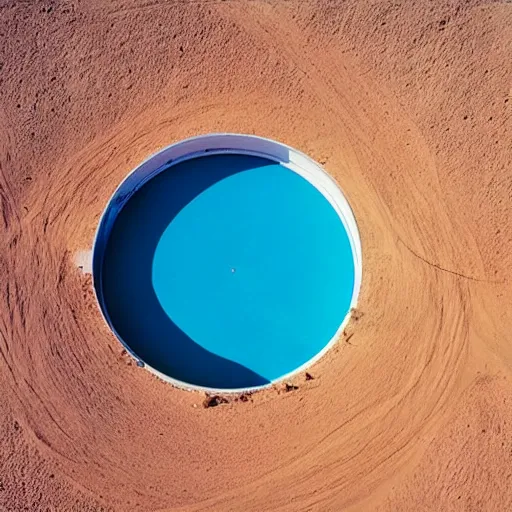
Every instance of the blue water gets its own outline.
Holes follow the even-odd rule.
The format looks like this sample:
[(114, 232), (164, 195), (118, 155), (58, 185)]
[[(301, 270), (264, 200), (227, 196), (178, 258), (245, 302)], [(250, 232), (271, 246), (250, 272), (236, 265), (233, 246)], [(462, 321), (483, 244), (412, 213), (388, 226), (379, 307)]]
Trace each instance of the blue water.
[(301, 366), (323, 349), (336, 332), (349, 309), (354, 285), (354, 265), (348, 237), (340, 219), (324, 196), (306, 180), (284, 167), (262, 158), (242, 155), (211, 155), (177, 164), (148, 182), (128, 202), (117, 217), (107, 245), (102, 271), (103, 299), (111, 322), (124, 341), (139, 358), (165, 374), (187, 383), (218, 388), (252, 387), (271, 382)]

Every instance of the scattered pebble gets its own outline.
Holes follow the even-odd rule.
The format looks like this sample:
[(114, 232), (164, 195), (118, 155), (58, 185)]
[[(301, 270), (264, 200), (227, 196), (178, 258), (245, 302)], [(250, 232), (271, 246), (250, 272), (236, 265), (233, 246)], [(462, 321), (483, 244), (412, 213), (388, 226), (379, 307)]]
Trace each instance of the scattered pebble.
[(351, 318), (357, 321), (364, 316), (364, 313), (359, 310), (355, 308), (353, 308), (350, 310), (351, 316)]
[(227, 399), (218, 395), (207, 395), (204, 401), (203, 402), (203, 407), (206, 408), (215, 407), (221, 404), (225, 404), (229, 402), (228, 401)]

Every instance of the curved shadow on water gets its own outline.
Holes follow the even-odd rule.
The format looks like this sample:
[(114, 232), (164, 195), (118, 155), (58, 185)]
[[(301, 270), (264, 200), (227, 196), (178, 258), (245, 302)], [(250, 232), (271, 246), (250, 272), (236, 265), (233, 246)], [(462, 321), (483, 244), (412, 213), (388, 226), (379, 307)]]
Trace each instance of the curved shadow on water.
[(102, 300), (111, 322), (121, 338), (139, 358), (162, 373), (189, 384), (218, 388), (243, 388), (263, 385), (270, 382), (266, 378), (239, 364), (207, 351), (182, 331), (169, 317), (163, 309), (155, 293), (152, 282), (152, 265), (158, 242), (167, 227), (183, 208), (204, 191), (221, 180), (240, 172), (269, 164), (268, 160), (253, 156), (212, 155), (180, 163), (152, 179), (137, 192), (123, 208), (116, 219), (105, 250), (102, 273)]

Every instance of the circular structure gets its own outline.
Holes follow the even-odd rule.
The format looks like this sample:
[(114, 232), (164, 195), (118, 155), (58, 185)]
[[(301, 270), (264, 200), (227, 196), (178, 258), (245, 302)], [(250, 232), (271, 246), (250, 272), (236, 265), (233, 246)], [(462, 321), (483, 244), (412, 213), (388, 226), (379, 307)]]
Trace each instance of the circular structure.
[(131, 173), (113, 195), (100, 221), (93, 252), (93, 272), (96, 294), (105, 319), (124, 346), (137, 360), (166, 380), (183, 387), (228, 391), (251, 390), (271, 384), (301, 370), (319, 358), (336, 339), (357, 299), (361, 281), (361, 248), (355, 220), (347, 201), (332, 179), (310, 158), (280, 143), (254, 136), (227, 134), (213, 134), (186, 140), (168, 147), (147, 160)]

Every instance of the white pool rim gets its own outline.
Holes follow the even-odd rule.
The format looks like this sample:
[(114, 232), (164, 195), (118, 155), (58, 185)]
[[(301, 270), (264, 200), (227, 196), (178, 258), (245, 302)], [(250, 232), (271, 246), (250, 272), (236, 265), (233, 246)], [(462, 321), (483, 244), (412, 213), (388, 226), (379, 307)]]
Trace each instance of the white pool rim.
[[(362, 255), (361, 242), (355, 217), (349, 203), (337, 183), (319, 164), (304, 154), (282, 143), (269, 139), (253, 135), (226, 133), (212, 133), (186, 139), (168, 146), (149, 157), (131, 172), (121, 183), (110, 198), (101, 216), (95, 236), (92, 251), (92, 276), (94, 292), (104, 320), (128, 353), (134, 358), (138, 366), (142, 366), (160, 378), (176, 387), (188, 390), (202, 391), (211, 394), (247, 393), (270, 387), (277, 383), (285, 381), (304, 371), (318, 361), (337, 341), (350, 319), (352, 309), (356, 307), (362, 280)], [(303, 177), (323, 194), (340, 217), (349, 239), (354, 263), (354, 286), (349, 310), (335, 334), (322, 350), (298, 368), (264, 385), (245, 388), (229, 389), (221, 389), (195, 385), (175, 379), (150, 366), (135, 354), (115, 329), (108, 314), (103, 295), (101, 276), (106, 245), (116, 218), (131, 196), (148, 181), (160, 173), (181, 162), (203, 156), (217, 154), (239, 154), (261, 157), (276, 162)]]

